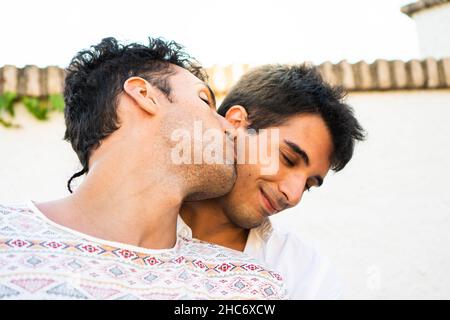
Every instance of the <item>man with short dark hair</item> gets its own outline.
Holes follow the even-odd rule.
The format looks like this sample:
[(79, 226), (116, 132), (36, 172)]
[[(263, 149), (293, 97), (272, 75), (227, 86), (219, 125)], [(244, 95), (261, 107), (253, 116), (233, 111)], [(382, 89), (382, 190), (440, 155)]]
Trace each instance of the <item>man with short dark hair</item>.
[[(243, 148), (246, 159), (237, 163), (237, 180), (230, 193), (218, 198), (195, 202), (185, 202), (182, 208), (180, 226), (183, 233), (205, 241), (222, 245), (248, 254), (269, 265), (280, 273), (286, 281), (290, 297), (296, 299), (331, 299), (340, 297), (341, 287), (326, 259), (307, 246), (293, 233), (272, 226), (269, 217), (288, 208), (296, 206), (300, 201), (304, 192), (322, 185), (328, 170), (341, 171), (352, 158), (355, 142), (364, 139), (363, 130), (349, 106), (343, 102), (344, 94), (342, 89), (328, 85), (315, 68), (306, 66), (266, 65), (255, 69), (243, 76), (227, 95), (218, 110), (238, 131), (237, 139), (249, 141)], [(252, 145), (259, 145), (259, 151), (274, 150), (279, 157), (278, 171), (267, 174), (261, 171), (265, 165), (261, 161), (253, 162), (249, 161)], [(270, 138), (264, 138), (269, 129), (277, 133)], [(260, 141), (271, 141), (264, 146)]]
[[(122, 45), (113, 38), (107, 38), (97, 45), (78, 53), (68, 67), (64, 93), (65, 101), (66, 139), (71, 143), (84, 168), (69, 180), (69, 191), (74, 177), (87, 174), (81, 184), (67, 197), (53, 201), (36, 203), (32, 201), (22, 206), (0, 206), (0, 299), (285, 299), (285, 290), (279, 275), (246, 256), (222, 247), (178, 236), (176, 231), (178, 214), (183, 201), (222, 196), (230, 190), (235, 180), (234, 154), (233, 149), (224, 119), (216, 114), (214, 96), (204, 81), (202, 70), (176, 43), (150, 38), (148, 45), (136, 44)], [(209, 165), (204, 162), (179, 165), (173, 162), (172, 153), (175, 144), (172, 138), (174, 131), (182, 129), (193, 137), (192, 144), (198, 144), (195, 124), (201, 122), (200, 136), (207, 131), (217, 132), (219, 138), (211, 145), (225, 157)]]

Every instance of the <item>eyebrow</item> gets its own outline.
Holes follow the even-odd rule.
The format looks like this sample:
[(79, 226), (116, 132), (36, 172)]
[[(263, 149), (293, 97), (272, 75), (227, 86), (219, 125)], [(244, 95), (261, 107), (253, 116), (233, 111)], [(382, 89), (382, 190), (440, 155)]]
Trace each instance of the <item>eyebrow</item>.
[(306, 164), (308, 167), (310, 163), (309, 158), (307, 154), (300, 146), (293, 142), (286, 139), (284, 139), (284, 141), (291, 149), (293, 151), (299, 155), (303, 160)]
[[(310, 163), (310, 161), (308, 155), (299, 145), (293, 142), (286, 139), (284, 139), (284, 142), (290, 147), (292, 151), (298, 154), (303, 160), (308, 167)], [(318, 187), (319, 187), (323, 184), (324, 178), (323, 178), (319, 175), (312, 177), (317, 180)]]

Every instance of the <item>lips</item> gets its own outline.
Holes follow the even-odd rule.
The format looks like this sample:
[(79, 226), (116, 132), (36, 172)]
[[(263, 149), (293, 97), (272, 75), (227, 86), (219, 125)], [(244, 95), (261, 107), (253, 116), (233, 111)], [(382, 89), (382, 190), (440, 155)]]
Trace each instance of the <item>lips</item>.
[(261, 193), (262, 201), (265, 208), (269, 215), (272, 215), (282, 210), (275, 205), (275, 201), (272, 200), (264, 191), (265, 190), (260, 189)]

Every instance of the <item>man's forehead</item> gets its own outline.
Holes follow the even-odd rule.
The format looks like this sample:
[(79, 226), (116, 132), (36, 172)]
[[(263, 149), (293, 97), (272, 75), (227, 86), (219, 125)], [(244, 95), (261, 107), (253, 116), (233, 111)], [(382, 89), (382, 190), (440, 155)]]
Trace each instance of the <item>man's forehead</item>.
[[(306, 153), (311, 163), (320, 163), (322, 167), (324, 165), (330, 165), (330, 156), (333, 151), (333, 144), (331, 135), (327, 127), (319, 115), (305, 115), (295, 117), (293, 121), (289, 121), (278, 127), (280, 130), (279, 132), (281, 143), (293, 150), (297, 149), (296, 146)], [(295, 148), (291, 148), (293, 144)]]
[(186, 83), (193, 84), (198, 82), (202, 82), (202, 81), (188, 70), (179, 66), (171, 64), (170, 67), (174, 73), (175, 78), (183, 79)]

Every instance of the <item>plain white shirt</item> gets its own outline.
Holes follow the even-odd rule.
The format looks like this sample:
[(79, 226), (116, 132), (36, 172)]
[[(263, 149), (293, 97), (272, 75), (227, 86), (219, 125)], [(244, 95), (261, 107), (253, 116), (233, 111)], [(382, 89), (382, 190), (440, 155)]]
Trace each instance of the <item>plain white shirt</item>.
[[(327, 258), (321, 255), (313, 248), (301, 241), (297, 235), (293, 232), (286, 230), (279, 226), (274, 227), (268, 219), (260, 226), (250, 230), (244, 253), (269, 266), (282, 275), (288, 290), (288, 294), (291, 299), (340, 299), (343, 289), (342, 283), (335, 272)], [(192, 237), (192, 231), (179, 216), (177, 229), (179, 234), (185, 237)]]

